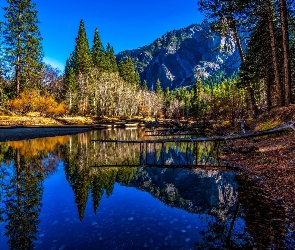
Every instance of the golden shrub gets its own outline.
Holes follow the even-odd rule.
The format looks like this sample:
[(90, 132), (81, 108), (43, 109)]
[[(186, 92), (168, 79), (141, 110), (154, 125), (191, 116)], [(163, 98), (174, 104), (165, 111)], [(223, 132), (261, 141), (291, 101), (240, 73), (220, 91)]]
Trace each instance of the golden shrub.
[(8, 104), (11, 111), (17, 114), (23, 115), (29, 113), (39, 113), (43, 116), (60, 116), (64, 115), (68, 113), (68, 108), (66, 104), (62, 103), (57, 103), (53, 97), (49, 94), (45, 94), (41, 95), (40, 92), (41, 91), (28, 89), (21, 93), (19, 97), (11, 100)]

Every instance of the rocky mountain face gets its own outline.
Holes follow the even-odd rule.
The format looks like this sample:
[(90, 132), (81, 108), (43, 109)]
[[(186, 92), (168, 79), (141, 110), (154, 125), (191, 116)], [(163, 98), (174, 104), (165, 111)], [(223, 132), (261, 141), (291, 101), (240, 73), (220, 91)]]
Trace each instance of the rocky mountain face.
[(238, 199), (237, 184), (234, 180), (236, 173), (208, 170), (196, 170), (192, 171), (188, 170), (165, 168), (167, 169), (155, 168), (141, 168), (138, 168), (129, 185), (138, 189), (148, 192), (156, 198), (168, 206), (179, 208), (191, 213), (199, 213), (214, 214), (223, 219), (233, 212), (236, 206)]
[(136, 68), (140, 74), (142, 81), (146, 80), (150, 89), (155, 89), (156, 79), (160, 79), (163, 88), (169, 87), (171, 89), (182, 86), (187, 86), (194, 83), (197, 75), (205, 78), (220, 70), (224, 70), (229, 75), (238, 69), (240, 62), (237, 48), (233, 36), (230, 35), (226, 37), (213, 35), (208, 24), (202, 24), (200, 25), (194, 24), (186, 28), (169, 32), (157, 39), (151, 44), (137, 49), (120, 52), (117, 56), (117, 61), (130, 55)]

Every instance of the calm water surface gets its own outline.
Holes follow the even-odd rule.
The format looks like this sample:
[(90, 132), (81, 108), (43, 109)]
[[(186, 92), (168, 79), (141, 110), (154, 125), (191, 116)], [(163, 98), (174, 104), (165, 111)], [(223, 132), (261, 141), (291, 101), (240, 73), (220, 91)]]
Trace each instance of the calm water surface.
[[(233, 171), (196, 168), (192, 169), (170, 167), (166, 165), (180, 165), (201, 163), (205, 161), (214, 164), (214, 145), (205, 145), (169, 144), (164, 146), (150, 145), (148, 147), (110, 143), (102, 143), (91, 141), (93, 139), (146, 139), (143, 130), (120, 130), (94, 131), (73, 136), (64, 136), (15, 142), (0, 143), (0, 160), (1, 164), (0, 183), (0, 249), (156, 249), (250, 249), (264, 247), (286, 246), (284, 227), (279, 220), (273, 221), (274, 217), (282, 218), (280, 206), (267, 201), (246, 179), (239, 176)], [(268, 231), (264, 236), (263, 231)]]

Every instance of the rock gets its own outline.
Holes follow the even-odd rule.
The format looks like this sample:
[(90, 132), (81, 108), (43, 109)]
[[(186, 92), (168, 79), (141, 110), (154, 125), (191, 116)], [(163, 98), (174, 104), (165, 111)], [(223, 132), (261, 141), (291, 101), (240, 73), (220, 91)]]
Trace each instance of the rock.
[(182, 86), (187, 86), (195, 83), (195, 74), (204, 78), (218, 71), (223, 70), (230, 75), (239, 68), (239, 56), (233, 36), (223, 37), (211, 34), (209, 24), (202, 24), (200, 25), (194, 24), (185, 28), (169, 32), (157, 39), (151, 44), (137, 49), (120, 52), (117, 56), (117, 62), (128, 56), (131, 57), (136, 69), (139, 72), (142, 83), (145, 79), (149, 85), (149, 89), (155, 89), (157, 79), (160, 79), (163, 90), (167, 87), (173, 89)]

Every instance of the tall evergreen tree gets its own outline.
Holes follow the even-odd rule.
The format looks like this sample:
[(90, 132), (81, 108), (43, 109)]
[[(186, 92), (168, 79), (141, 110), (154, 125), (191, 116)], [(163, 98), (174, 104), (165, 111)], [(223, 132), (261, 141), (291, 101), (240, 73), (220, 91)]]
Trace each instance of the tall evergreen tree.
[(146, 80), (144, 80), (142, 84), (142, 90), (144, 90), (148, 91), (148, 85)]
[(113, 47), (108, 42), (106, 49), (105, 55), (106, 65), (106, 71), (109, 72), (118, 72), (118, 68), (116, 60), (116, 58)]
[(96, 27), (94, 35), (93, 44), (91, 49), (91, 53), (94, 66), (94, 67), (98, 68), (99, 71), (103, 71), (101, 70), (105, 69), (105, 59), (104, 54), (105, 50), (100, 38), (98, 30)]
[(161, 86), (161, 82), (160, 79), (157, 79), (155, 91), (158, 95), (163, 95), (163, 90)]
[(76, 74), (87, 74), (93, 65), (92, 60), (92, 58), (86, 33), (85, 29), (84, 22), (82, 19), (80, 22), (78, 33), (76, 40), (75, 48), (73, 54), (73, 66), (75, 70)]
[[(287, 1), (285, 0), (279, 0), (279, 5), (280, 19), (282, 38), (282, 42), (283, 62), (283, 76), (284, 90), (285, 98), (284, 102), (286, 106), (290, 104), (292, 99), (291, 94), (291, 69), (290, 58), (289, 37), (289, 31), (288, 18)], [(294, 6), (294, 1), (293, 4)]]
[(137, 88), (140, 89), (141, 83), (140, 75), (138, 71), (135, 71), (134, 82)]
[(35, 78), (42, 71), (43, 67), (42, 58), (43, 60), (43, 54), (41, 42), (42, 38), (38, 26), (39, 22), (37, 16), (36, 4), (29, 0), (7, 0), (8, 6), (3, 8), (5, 12), (4, 17), (6, 18), (4, 35), (6, 52), (6, 59), (14, 71), (15, 91), (16, 96), (18, 96), (22, 88), (26, 85), (34, 83)]
[(125, 59), (121, 59), (118, 65), (119, 74), (123, 79), (125, 81), (129, 83), (134, 84), (138, 81), (136, 78), (136, 73), (134, 69), (134, 65), (132, 61), (131, 57), (126, 57)]
[(271, 0), (264, 0), (264, 6), (266, 14), (268, 18), (268, 27), (270, 40), (270, 44), (272, 56), (272, 60), (274, 72), (274, 80), (277, 92), (278, 100), (278, 104), (281, 106), (285, 105), (284, 104), (284, 89), (280, 80), (279, 67), (279, 63), (277, 51), (277, 42), (275, 36), (275, 30), (274, 17), (275, 13), (274, 12), (273, 1)]
[[(245, 55), (242, 44), (239, 28), (245, 21), (244, 19), (248, 16), (248, 9), (247, 7), (251, 6), (251, 1), (247, 1), (229, 0), (228, 1), (216, 0), (211, 1), (209, 0), (198, 0), (199, 10), (205, 13), (206, 17), (212, 22), (212, 26), (213, 30), (220, 34), (224, 35), (233, 34), (239, 53), (241, 63), (245, 63)], [(247, 87), (252, 106), (254, 113), (258, 113), (258, 107), (255, 100), (254, 87), (250, 82)]]

